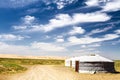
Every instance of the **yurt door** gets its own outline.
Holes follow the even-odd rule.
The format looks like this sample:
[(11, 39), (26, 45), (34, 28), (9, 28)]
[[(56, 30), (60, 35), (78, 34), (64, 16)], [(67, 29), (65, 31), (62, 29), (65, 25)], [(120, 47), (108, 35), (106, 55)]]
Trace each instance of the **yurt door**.
[(75, 71), (78, 72), (79, 72), (79, 61), (75, 61)]

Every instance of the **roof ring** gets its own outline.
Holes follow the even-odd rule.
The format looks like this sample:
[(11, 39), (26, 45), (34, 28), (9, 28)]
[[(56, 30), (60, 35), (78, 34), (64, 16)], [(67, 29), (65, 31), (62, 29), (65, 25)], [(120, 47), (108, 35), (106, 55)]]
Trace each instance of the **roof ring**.
[(91, 54), (88, 56), (96, 56), (96, 54)]

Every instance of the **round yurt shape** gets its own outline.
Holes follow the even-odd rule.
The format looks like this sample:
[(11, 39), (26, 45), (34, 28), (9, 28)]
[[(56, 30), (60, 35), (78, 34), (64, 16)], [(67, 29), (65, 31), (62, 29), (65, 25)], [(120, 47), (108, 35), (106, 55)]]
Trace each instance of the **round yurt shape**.
[(96, 73), (100, 73), (103, 72), (101, 73), (110, 72), (115, 72), (114, 66), (114, 62), (111, 60), (106, 58), (99, 55), (88, 55), (84, 56), (80, 56), (78, 61), (77, 59), (75, 62), (75, 71), (79, 72), (80, 73), (92, 73), (92, 74)]
[(71, 63), (71, 67), (74, 68), (75, 68), (75, 65), (76, 61), (80, 60), (80, 57), (74, 57), (73, 59), (72, 57)]
[(72, 58), (69, 58), (65, 60), (65, 66), (67, 67), (71, 67), (72, 65)]
[(65, 66), (75, 68), (75, 61), (79, 60), (79, 57), (71, 57), (73, 58), (69, 58), (65, 60)]

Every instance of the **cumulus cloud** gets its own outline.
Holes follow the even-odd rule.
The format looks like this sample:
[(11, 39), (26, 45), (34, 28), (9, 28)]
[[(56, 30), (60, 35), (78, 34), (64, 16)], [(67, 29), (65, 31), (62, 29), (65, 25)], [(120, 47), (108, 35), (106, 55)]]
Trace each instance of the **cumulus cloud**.
[(18, 40), (22, 40), (26, 37), (23, 36), (11, 34), (0, 34), (0, 41), (11, 41)]
[(73, 29), (67, 34), (73, 35), (77, 34), (81, 34), (85, 33), (85, 30), (81, 27), (74, 26)]
[(115, 34), (107, 34), (102, 37), (98, 38), (94, 38), (89, 36), (81, 38), (77, 38), (76, 36), (72, 36), (68, 38), (68, 41), (73, 44), (89, 44), (93, 43), (106, 41), (116, 39), (120, 37), (119, 35)]
[(34, 24), (37, 19), (33, 16), (26, 15), (26, 16), (21, 18), (21, 24), (17, 26), (13, 26), (14, 29), (17, 30), (24, 30), (34, 27)]

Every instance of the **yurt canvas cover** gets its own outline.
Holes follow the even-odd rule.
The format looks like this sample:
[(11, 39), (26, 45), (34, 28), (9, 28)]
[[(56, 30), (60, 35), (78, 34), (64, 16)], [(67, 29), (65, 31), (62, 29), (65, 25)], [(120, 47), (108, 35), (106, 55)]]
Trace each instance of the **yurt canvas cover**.
[(88, 56), (82, 56), (78, 59), (80, 60), (76, 60), (79, 61), (79, 66), (75, 64), (75, 69), (78, 68), (79, 69), (78, 72), (81, 73), (92, 73), (105, 72), (115, 72), (114, 67), (114, 62), (111, 60), (98, 55), (88, 55), (90, 56), (86, 55)]

